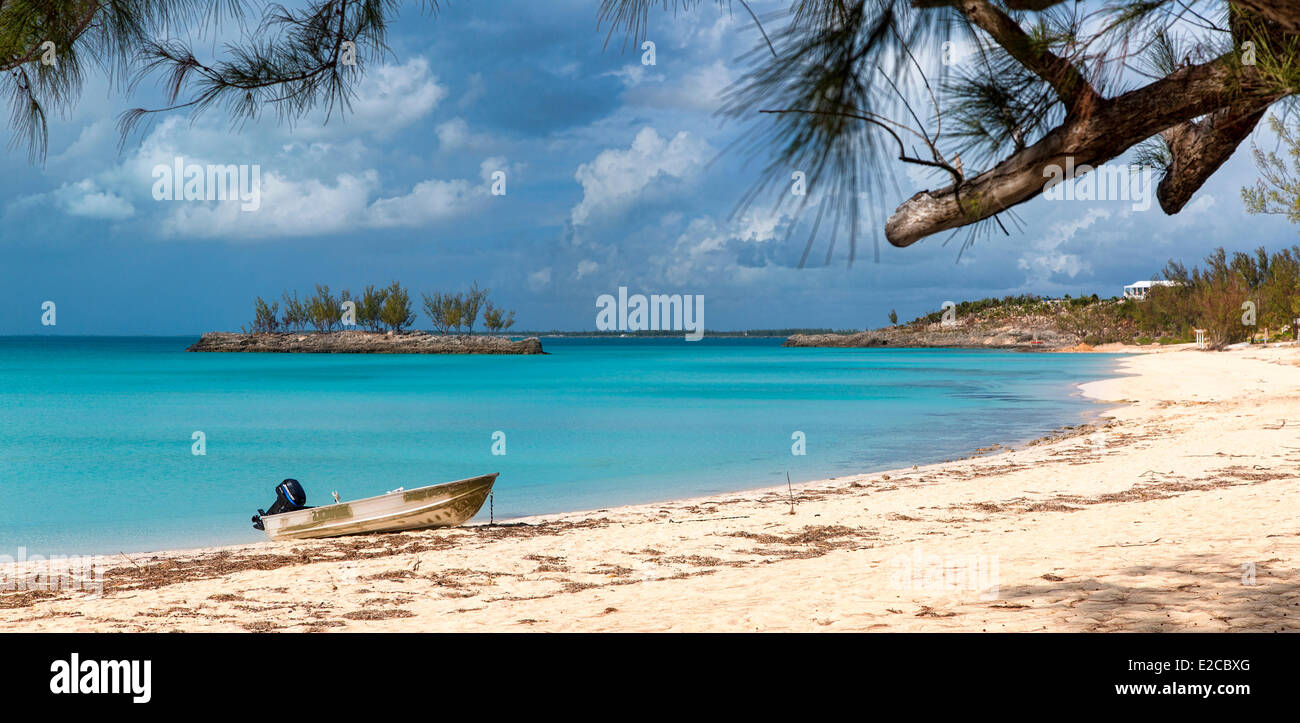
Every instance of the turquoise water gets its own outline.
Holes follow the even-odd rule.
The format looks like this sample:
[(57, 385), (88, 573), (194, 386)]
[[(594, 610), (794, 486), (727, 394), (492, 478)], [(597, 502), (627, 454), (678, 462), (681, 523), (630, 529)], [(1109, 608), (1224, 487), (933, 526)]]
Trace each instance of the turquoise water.
[[(646, 502), (771, 485), (841, 475), (964, 456), (981, 446), (1027, 440), (1094, 414), (1099, 407), (1079, 397), (1075, 383), (1109, 375), (1115, 357), (961, 350), (785, 349), (778, 339), (649, 340), (645, 339), (544, 339), (547, 356), (189, 354), (183, 351), (193, 338), (0, 338), (0, 554), (65, 554), (149, 550), (259, 540), (247, 518), (273, 501), (273, 486), (286, 476), (301, 480), (312, 504), (327, 501), (333, 490), (350, 499), (496, 471), (495, 518)], [(794, 432), (804, 432), (807, 455), (792, 455)], [(195, 431), (205, 434), (206, 455), (192, 454)], [(505, 433), (505, 455), (492, 454), (496, 431)]]

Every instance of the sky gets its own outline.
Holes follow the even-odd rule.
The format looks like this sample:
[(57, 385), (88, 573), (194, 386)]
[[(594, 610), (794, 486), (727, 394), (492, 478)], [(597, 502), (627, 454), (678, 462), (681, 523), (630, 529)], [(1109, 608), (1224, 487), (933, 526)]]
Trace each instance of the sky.
[[(154, 81), (129, 89), (92, 75), (72, 111), (51, 120), (48, 159), (32, 165), (22, 146), (0, 153), (0, 334), (186, 335), (239, 328), (252, 320), (254, 299), (327, 284), (335, 291), (400, 281), (414, 293), (465, 290), (476, 280), (500, 306), (516, 310), (516, 330), (594, 329), (598, 297), (628, 286), (629, 293), (704, 295), (707, 329), (814, 328), (859, 329), (886, 325), (891, 308), (904, 320), (938, 309), (946, 301), (1018, 294), (1113, 296), (1134, 281), (1153, 277), (1171, 257), (1195, 264), (1218, 245), (1232, 251), (1295, 245), (1298, 229), (1281, 218), (1245, 214), (1239, 190), (1256, 179), (1247, 142), (1176, 217), (1121, 201), (1036, 199), (1015, 209), (1022, 224), (961, 249), (964, 236), (937, 235), (900, 250), (883, 241), (882, 220), (864, 225), (856, 261), (850, 266), (843, 238), (826, 266), (824, 240), (798, 269), (809, 222), (765, 201), (735, 214), (737, 203), (767, 162), (731, 147), (754, 130), (752, 123), (718, 116), (719, 93), (744, 73), (743, 55), (760, 39), (748, 14), (707, 5), (681, 16), (652, 12), (647, 37), (656, 43), (653, 67), (618, 34), (606, 47), (594, 0), (490, 0), (447, 4), (435, 17), (411, 7), (392, 25), (386, 62), (370, 68), (347, 115), (279, 123), (273, 114), (235, 128), (222, 113), (164, 116), (119, 149), (118, 115), (127, 108), (164, 104)], [(180, 157), (184, 163), (258, 166), (261, 205), (245, 211), (238, 202), (155, 200), (155, 169)], [(895, 167), (887, 198), (862, 200), (890, 209), (937, 179)], [(57, 325), (41, 325), (44, 301), (56, 302)], [(1277, 140), (1261, 128), (1252, 141), (1273, 150)], [(761, 16), (785, 5), (768, 0), (753, 4)], [(505, 194), (492, 194), (493, 173), (504, 172)], [(206, 38), (195, 46), (215, 48), (221, 39)]]

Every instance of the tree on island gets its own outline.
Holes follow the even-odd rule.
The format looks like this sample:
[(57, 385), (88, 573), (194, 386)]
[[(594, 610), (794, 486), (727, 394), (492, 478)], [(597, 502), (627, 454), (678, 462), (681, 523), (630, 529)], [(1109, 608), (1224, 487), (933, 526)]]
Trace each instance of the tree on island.
[(488, 298), (489, 290), (480, 288), (475, 281), (468, 292), (447, 293), (441, 292), (427, 293), (423, 294), (423, 309), (431, 321), (434, 330), (442, 334), (448, 334), (453, 328), (458, 332), (473, 333), (473, 328), (481, 311), (483, 311), (485, 326), (492, 332), (500, 331), (514, 324), (514, 312), (507, 312), (494, 306)]
[(488, 289), (480, 289), (475, 281), (463, 298), (462, 305), (463, 312), (461, 321), (466, 327), (469, 334), (473, 334), (473, 329), (482, 308), (487, 298)]
[(508, 312), (498, 307), (495, 307), (491, 301), (487, 301), (484, 315), (485, 319), (484, 324), (488, 331), (492, 333), (496, 333), (501, 332), (513, 326), (515, 319), (515, 312), (512, 310)]
[(388, 288), (377, 289), (372, 285), (367, 285), (360, 301), (357, 305), (357, 318), (358, 324), (371, 331), (380, 331), (384, 325), (381, 316), (383, 307), (388, 295)]
[(467, 299), (463, 293), (450, 293), (436, 292), (431, 295), (423, 294), (425, 312), (430, 317), (434, 330), (445, 335), (453, 329), (460, 331), (464, 328), (467, 311)]
[(432, 294), (422, 293), (423, 307), (426, 314), (430, 319), (433, 329), (437, 332), (444, 335), (448, 332), (452, 325), (448, 319), (450, 303), (449, 295), (437, 291)]
[(888, 317), (892, 326), (896, 326), (898, 322), (898, 318), (896, 310), (891, 309), (889, 313)]
[[(1300, 90), (1300, 3), (1283, 0), (1116, 0), (1091, 10), (1060, 0), (790, 0), (788, 12), (764, 25), (751, 13), (759, 30), (747, 73), (724, 94), (722, 112), (757, 124), (745, 145), (769, 161), (765, 174), (742, 199), (742, 206), (769, 192), (798, 215), (810, 202), (829, 227), (828, 263), (838, 232), (848, 231), (851, 263), (860, 229), (860, 199), (874, 199), (866, 210), (874, 226), (882, 216), (896, 162), (920, 166), (946, 185), (904, 200), (882, 225), (886, 240), (902, 247), (939, 232), (971, 226), (971, 235), (1006, 229), (1001, 216), (1044, 191), (1046, 171), (1073, 158), (1077, 166), (1103, 164), (1134, 148), (1162, 173), (1156, 197), (1166, 214), (1178, 213), (1248, 136), (1270, 106)], [(167, 80), (166, 107), (131, 109), (118, 119), (123, 139), (169, 110), (198, 114), (218, 108), (238, 123), (273, 108), (282, 122), (293, 123), (324, 107), (326, 116), (346, 113), (371, 64), (382, 62), (397, 3), (311, 0), (298, 9), (241, 0), (210, 4), (185, 0), (30, 0), (0, 7), (0, 64), (11, 100), (11, 131), (35, 163), (46, 155), (46, 113), (71, 110), (90, 64), (127, 75), (132, 85), (157, 74)], [(601, 0), (598, 22), (637, 43), (643, 36), (654, 0)], [(226, 25), (256, 28), (210, 50), (194, 47), (192, 38), (222, 35)], [(931, 84), (916, 56), (951, 59)], [(806, 195), (788, 193), (792, 169), (806, 173)], [(700, 0), (663, 1), (664, 9), (691, 10)], [(803, 263), (824, 226), (816, 223), (804, 247)], [(47, 42), (57, 48), (57, 63), (42, 63)], [(955, 39), (971, 49), (964, 58), (951, 58)], [(750, 9), (748, 3), (716, 0), (718, 7)], [(437, 0), (423, 0), (422, 10), (437, 10)]]
[(463, 326), (463, 319), (465, 312), (465, 304), (463, 294), (459, 293), (454, 294), (448, 293), (443, 296), (444, 300), (444, 320), (448, 330), (453, 328), (460, 331)]
[(414, 323), (416, 315), (412, 308), (408, 293), (398, 282), (394, 281), (387, 289), (387, 296), (383, 304), (380, 314), (381, 322), (391, 330), (399, 333)]
[(293, 292), (291, 297), (289, 292), (285, 291), (282, 295), (284, 306), (281, 327), (286, 331), (302, 331), (310, 320), (306, 304), (298, 298), (297, 290)]
[(340, 323), (342, 314), (340, 300), (331, 295), (329, 286), (316, 284), (316, 294), (307, 301), (308, 318), (316, 331), (333, 331)]
[(377, 289), (369, 284), (359, 299), (354, 299), (350, 291), (345, 289), (335, 298), (328, 285), (316, 285), (316, 293), (304, 300), (299, 300), (297, 291), (286, 291), (281, 295), (284, 302), (283, 313), (279, 321), (275, 319), (279, 304), (268, 305), (259, 297), (255, 304), (254, 331), (300, 331), (309, 324), (317, 333), (332, 332), (342, 327), (344, 319), (344, 304), (352, 301), (356, 326), (372, 331), (379, 331), (386, 328), (400, 332), (413, 324), (416, 315), (412, 309), (407, 291), (394, 281), (389, 287)]
[(273, 333), (278, 331), (280, 327), (278, 319), (278, 303), (272, 303), (268, 305), (259, 295), (255, 302), (255, 318), (252, 331), (256, 333)]

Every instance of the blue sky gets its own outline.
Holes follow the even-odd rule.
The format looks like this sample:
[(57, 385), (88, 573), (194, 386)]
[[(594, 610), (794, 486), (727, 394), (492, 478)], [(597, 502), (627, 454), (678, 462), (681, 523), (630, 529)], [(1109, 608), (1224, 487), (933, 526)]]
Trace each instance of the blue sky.
[[(1124, 284), (1153, 275), (1171, 257), (1194, 263), (1217, 245), (1236, 250), (1294, 245), (1298, 229), (1281, 219), (1245, 215), (1238, 190), (1256, 178), (1246, 145), (1175, 218), (1117, 201), (1033, 201), (1018, 208), (1024, 230), (983, 238), (958, 258), (961, 236), (944, 246), (945, 234), (899, 250), (880, 239), (880, 262), (873, 261), (869, 234), (851, 268), (842, 242), (829, 266), (820, 266), (826, 245), (816, 246), (807, 269), (796, 268), (806, 235), (785, 236), (794, 220), (762, 203), (733, 218), (734, 205), (760, 172), (764, 162), (727, 149), (752, 127), (717, 117), (718, 93), (743, 72), (739, 58), (757, 39), (748, 14), (729, 14), (707, 5), (683, 17), (652, 13), (648, 37), (656, 42), (656, 66), (642, 66), (639, 49), (623, 50), (620, 36), (605, 49), (594, 0), (454, 2), (433, 18), (412, 7), (393, 25), (387, 64), (371, 68), (350, 114), (323, 124), (318, 116), (285, 127), (269, 118), (233, 130), (223, 115), (163, 117), (119, 152), (116, 119), (125, 108), (162, 104), (150, 82), (129, 93), (92, 77), (74, 111), (51, 122), (48, 162), (32, 167), (20, 147), (0, 155), (0, 334), (195, 334), (207, 330), (236, 330), (251, 319), (253, 298), (327, 282), (334, 290), (400, 281), (415, 291), (464, 289), (475, 279), (517, 315), (517, 329), (593, 329), (597, 297), (626, 285), (632, 292), (704, 294), (708, 329), (881, 326), (892, 307), (905, 319), (939, 308), (943, 301), (1007, 294), (1118, 294)], [(152, 167), (178, 156), (199, 164), (258, 164), (263, 178), (261, 208), (244, 214), (235, 203), (154, 201)], [(897, 167), (898, 193), (880, 201), (891, 210), (908, 195), (937, 183)], [(42, 301), (58, 303), (58, 327), (40, 326)], [(490, 173), (506, 171), (507, 195), (489, 194)], [(1272, 149), (1275, 139), (1257, 130), (1255, 142)], [(777, 2), (758, 2), (759, 12), (784, 6)]]

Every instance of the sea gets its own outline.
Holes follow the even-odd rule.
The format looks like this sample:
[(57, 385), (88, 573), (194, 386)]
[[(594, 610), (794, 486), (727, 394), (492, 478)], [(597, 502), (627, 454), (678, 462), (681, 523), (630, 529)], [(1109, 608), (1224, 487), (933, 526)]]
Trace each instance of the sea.
[(1094, 418), (1104, 407), (1081, 396), (1077, 384), (1114, 375), (1117, 355), (1029, 353), (997, 350), (784, 348), (780, 338), (542, 338), (547, 355), (354, 355), (186, 353), (197, 337), (43, 337), (0, 337), (0, 557), (155, 551), (258, 541), (249, 517), (273, 502), (276, 483), (294, 477), (306, 487), (309, 505), (329, 503), (333, 492), (348, 500), (493, 472), (500, 473), (491, 502), (476, 519), (484, 521), (685, 498), (827, 478), (961, 458), (995, 443), (1012, 446)]

